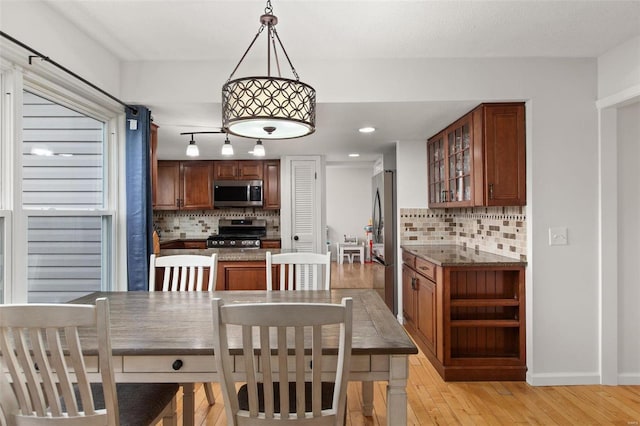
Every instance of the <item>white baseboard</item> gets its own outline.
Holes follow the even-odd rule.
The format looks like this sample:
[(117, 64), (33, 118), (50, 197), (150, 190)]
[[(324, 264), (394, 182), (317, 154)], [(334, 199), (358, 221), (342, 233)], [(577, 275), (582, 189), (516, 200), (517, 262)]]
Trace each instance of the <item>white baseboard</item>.
[(622, 373), (618, 374), (618, 384), (621, 385), (640, 385), (640, 373)]
[(533, 386), (551, 386), (574, 385), (587, 385), (600, 384), (600, 374), (594, 372), (574, 373), (548, 373), (532, 374), (528, 371), (526, 378), (527, 383)]
[[(532, 374), (528, 372), (526, 376), (527, 383), (532, 386), (552, 386), (575, 385), (587, 385), (600, 384), (601, 380), (600, 375), (596, 373), (548, 373)], [(617, 377), (618, 381), (618, 385), (640, 385), (640, 373), (619, 373)]]

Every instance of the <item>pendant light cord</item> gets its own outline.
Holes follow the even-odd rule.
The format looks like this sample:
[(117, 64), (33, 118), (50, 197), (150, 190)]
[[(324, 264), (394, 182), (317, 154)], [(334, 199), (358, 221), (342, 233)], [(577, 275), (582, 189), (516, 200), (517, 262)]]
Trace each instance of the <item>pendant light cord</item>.
[[(270, 78), (271, 44), (273, 44), (273, 52), (278, 72), (279, 78), (281, 75), (280, 66), (277, 53), (275, 40), (276, 38), (284, 54), (291, 69), (296, 81), (300, 81), (299, 75), (294, 67), (282, 42), (275, 28), (275, 23), (273, 26), (270, 21), (268, 25), (267, 46), (267, 76), (269, 76)], [(233, 70), (228, 78), (227, 82), (231, 81), (235, 73), (255, 43), (257, 39), (264, 30), (267, 25), (263, 23), (254, 37), (250, 44)], [(277, 18), (272, 15), (273, 9), (270, 0), (267, 0), (267, 4), (265, 8), (263, 18), (267, 15), (275, 19), (277, 23)]]

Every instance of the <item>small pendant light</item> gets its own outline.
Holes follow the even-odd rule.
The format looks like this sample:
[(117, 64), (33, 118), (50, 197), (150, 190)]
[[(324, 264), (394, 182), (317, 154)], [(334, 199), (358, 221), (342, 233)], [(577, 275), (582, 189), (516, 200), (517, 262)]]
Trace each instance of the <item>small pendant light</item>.
[(263, 145), (261, 139), (257, 140), (256, 144), (253, 149), (253, 155), (257, 157), (264, 157), (265, 155), (265, 149)]
[(221, 151), (221, 155), (226, 156), (231, 156), (235, 153), (228, 137), (226, 134), (226, 138), (222, 147)]
[(186, 155), (190, 157), (198, 157), (199, 155), (199, 149), (193, 137), (193, 134), (191, 134), (191, 139), (188, 146), (186, 150)]

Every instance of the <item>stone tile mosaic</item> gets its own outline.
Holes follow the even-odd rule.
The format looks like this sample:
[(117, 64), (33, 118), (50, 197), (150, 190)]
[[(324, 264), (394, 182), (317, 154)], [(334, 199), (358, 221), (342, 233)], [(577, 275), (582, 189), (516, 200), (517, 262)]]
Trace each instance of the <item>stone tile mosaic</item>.
[(178, 239), (205, 239), (212, 234), (216, 234), (218, 230), (218, 223), (220, 219), (232, 219), (249, 218), (262, 219), (266, 220), (267, 228), (267, 237), (280, 238), (280, 213), (278, 209), (273, 211), (250, 208), (239, 208), (237, 209), (228, 209), (193, 211), (154, 211), (153, 217), (154, 225), (160, 236), (161, 240)]
[(492, 253), (526, 261), (527, 253), (526, 216), (524, 212), (525, 207), (477, 207), (475, 208), (440, 209), (400, 209), (400, 234), (401, 244), (427, 244), (452, 243)]

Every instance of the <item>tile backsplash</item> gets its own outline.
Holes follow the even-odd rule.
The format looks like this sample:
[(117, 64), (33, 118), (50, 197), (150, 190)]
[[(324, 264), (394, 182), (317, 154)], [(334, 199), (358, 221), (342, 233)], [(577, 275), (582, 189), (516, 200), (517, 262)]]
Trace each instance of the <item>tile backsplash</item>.
[(439, 209), (400, 209), (400, 232), (401, 244), (405, 245), (414, 244), (441, 244), (452, 243), (479, 250), (522, 260), (527, 261), (527, 253), (526, 216), (524, 212), (525, 207), (477, 207), (473, 208)]
[(267, 227), (267, 237), (280, 238), (280, 210), (266, 210), (251, 208), (237, 208), (235, 209), (223, 209), (195, 211), (154, 211), (153, 218), (155, 228), (158, 232), (161, 240), (180, 239), (205, 239), (212, 234), (216, 234), (218, 230), (218, 223), (220, 219), (239, 219), (246, 218), (265, 219)]

